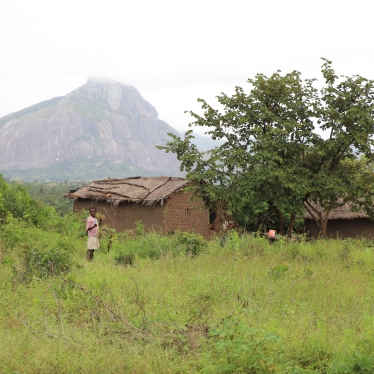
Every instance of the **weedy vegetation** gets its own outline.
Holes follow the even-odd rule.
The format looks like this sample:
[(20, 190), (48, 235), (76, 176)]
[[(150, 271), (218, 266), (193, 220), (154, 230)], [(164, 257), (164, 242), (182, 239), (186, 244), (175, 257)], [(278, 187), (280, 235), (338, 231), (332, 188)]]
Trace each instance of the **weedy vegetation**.
[(374, 254), (369, 242), (363, 241), (321, 241), (313, 243), (290, 243), (281, 241), (271, 245), (264, 239), (249, 236), (229, 238), (222, 248), (218, 240), (208, 244), (196, 236), (196, 253), (185, 242), (184, 235), (167, 237), (152, 233), (141, 236), (119, 236), (109, 252), (101, 250), (91, 264), (84, 260), (85, 238), (79, 236), (79, 231), (67, 238), (59, 233), (29, 227), (9, 238), (15, 223), (11, 222), (10, 227), (2, 225), (1, 258), (0, 360), (3, 372), (81, 372), (218, 373), (371, 373), (374, 369), (372, 354), (374, 342), (374, 298), (373, 294)]
[(60, 216), (48, 208), (44, 209), (25, 198), (26, 208), (35, 209), (24, 216), (11, 213), (22, 211), (22, 197), (12, 206), (6, 206), (0, 198), (2, 221), (0, 229), (0, 373), (125, 373), (370, 373), (374, 372), (374, 251), (373, 243), (366, 240), (321, 240), (313, 242), (280, 240), (271, 245), (266, 239), (232, 232), (222, 246), (219, 238), (208, 243), (196, 235), (177, 232), (169, 236), (144, 232), (140, 221), (135, 232), (117, 233), (112, 231), (101, 239), (102, 250), (98, 251), (93, 262), (85, 261), (84, 215)]

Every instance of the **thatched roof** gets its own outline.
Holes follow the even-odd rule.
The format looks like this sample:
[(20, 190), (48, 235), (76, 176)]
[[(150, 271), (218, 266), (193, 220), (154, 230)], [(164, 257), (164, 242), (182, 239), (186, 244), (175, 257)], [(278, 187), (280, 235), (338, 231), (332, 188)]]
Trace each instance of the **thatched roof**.
[(116, 206), (122, 202), (133, 202), (145, 205), (151, 206), (159, 203), (163, 204), (163, 201), (172, 195), (182, 190), (192, 182), (185, 179), (174, 177), (131, 177), (133, 178), (115, 179), (105, 179), (92, 181), (92, 183), (69, 193), (64, 197), (75, 199), (90, 199), (96, 201), (105, 201)]
[[(351, 207), (352, 205), (348, 203), (347, 203), (342, 206), (334, 209), (330, 211), (329, 218), (330, 220), (345, 219), (351, 220), (359, 218), (370, 218), (367, 214), (362, 211), (358, 209), (358, 211), (357, 212), (351, 211)], [(305, 220), (306, 219), (313, 219), (309, 212), (307, 211), (304, 215)], [(319, 205), (313, 204), (313, 205), (319, 212), (323, 212), (323, 210)]]

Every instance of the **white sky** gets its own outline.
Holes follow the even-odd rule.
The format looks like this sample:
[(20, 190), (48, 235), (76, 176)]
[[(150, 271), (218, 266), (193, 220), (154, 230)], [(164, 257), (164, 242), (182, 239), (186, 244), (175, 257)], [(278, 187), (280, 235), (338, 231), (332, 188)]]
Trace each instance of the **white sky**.
[(160, 118), (178, 130), (186, 129), (191, 118), (183, 111), (200, 109), (196, 99), (200, 97), (213, 104), (219, 92), (232, 94), (235, 86), (246, 86), (246, 80), (258, 73), (270, 74), (279, 69), (285, 73), (295, 69), (301, 71), (304, 77), (320, 77), (321, 56), (333, 60), (333, 66), (338, 74), (358, 74), (374, 79), (373, 3), (369, 0), (344, 1), (332, 0), (264, 0), (260, 1), (244, 0), (191, 0), (187, 1), (151, 0), (108, 0), (104, 1), (88, 0), (3, 0), (0, 4), (0, 117), (53, 97), (67, 94), (85, 83), (90, 76), (107, 77), (135, 86), (146, 100), (156, 107)]

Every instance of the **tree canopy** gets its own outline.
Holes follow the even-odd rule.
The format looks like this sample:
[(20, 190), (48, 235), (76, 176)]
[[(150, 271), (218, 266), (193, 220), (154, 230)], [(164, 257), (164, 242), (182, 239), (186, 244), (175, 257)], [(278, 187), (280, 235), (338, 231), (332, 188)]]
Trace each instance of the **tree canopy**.
[[(349, 77), (337, 76), (330, 61), (323, 58), (322, 73), (324, 84), (320, 89), (315, 88), (315, 79), (303, 79), (297, 70), (285, 75), (278, 71), (269, 77), (258, 73), (254, 79), (249, 79), (250, 90), (247, 94), (242, 87), (236, 87), (234, 95), (230, 96), (222, 93), (217, 98), (222, 110), (215, 109), (202, 99), (198, 99), (202, 106), (203, 115), (190, 112), (194, 119), (190, 126), (204, 127), (212, 138), (223, 140), (223, 144), (206, 152), (201, 152), (192, 144), (193, 130), (188, 131), (183, 139), (173, 134), (169, 134), (173, 139), (160, 149), (176, 154), (181, 163), (181, 170), (187, 172), (187, 178), (197, 182), (204, 180), (204, 184), (194, 183), (192, 189), (201, 195), (208, 205), (215, 201), (223, 201), (229, 210), (235, 213), (249, 205), (253, 207), (272, 207), (277, 211), (282, 234), (284, 230), (284, 217), (289, 218), (288, 235), (291, 233), (296, 216), (302, 214), (305, 209), (313, 213), (317, 223), (321, 228), (321, 234), (325, 236), (328, 215), (323, 219), (317, 217), (311, 202), (317, 203), (327, 212), (340, 204), (348, 198), (362, 207), (371, 208), (372, 174), (368, 165), (373, 160), (374, 110), (374, 82), (357, 75)], [(367, 182), (365, 191), (357, 182), (362, 176)], [(356, 161), (358, 154), (365, 155), (365, 161)]]
[(39, 226), (56, 214), (53, 208), (47, 207), (37, 200), (31, 197), (26, 188), (18, 183), (8, 184), (0, 173), (0, 225), (5, 222), (7, 215), (11, 215), (15, 218), (21, 219), (24, 221), (33, 225)]

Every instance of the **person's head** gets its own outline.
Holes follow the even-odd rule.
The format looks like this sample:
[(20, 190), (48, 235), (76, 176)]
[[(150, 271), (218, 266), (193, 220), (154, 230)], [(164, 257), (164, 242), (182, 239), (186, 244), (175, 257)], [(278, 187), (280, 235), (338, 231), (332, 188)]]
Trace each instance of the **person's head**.
[(95, 207), (91, 207), (89, 210), (90, 215), (93, 217), (97, 216), (96, 215), (96, 211), (97, 212)]

